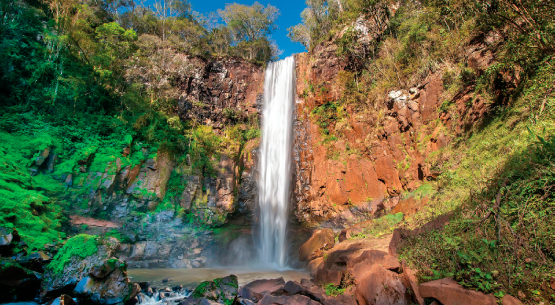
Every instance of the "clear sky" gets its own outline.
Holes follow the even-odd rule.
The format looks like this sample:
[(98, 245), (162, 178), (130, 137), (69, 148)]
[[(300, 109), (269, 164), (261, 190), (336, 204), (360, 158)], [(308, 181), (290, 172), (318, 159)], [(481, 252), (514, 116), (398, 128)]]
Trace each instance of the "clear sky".
[[(302, 22), (300, 15), (305, 6), (305, 0), (274, 0), (270, 2), (263, 0), (258, 2), (265, 6), (269, 4), (277, 7), (281, 13), (277, 21), (278, 29), (273, 33), (272, 37), (277, 43), (279, 47), (283, 52), (280, 58), (284, 58), (293, 54), (297, 53), (306, 52), (305, 48), (301, 44), (291, 42), (287, 36), (287, 28)], [(215, 12), (219, 9), (224, 9), (227, 3), (236, 3), (248, 5), (252, 5), (255, 1), (255, 0), (201, 0), (190, 0), (194, 11), (201, 13)]]

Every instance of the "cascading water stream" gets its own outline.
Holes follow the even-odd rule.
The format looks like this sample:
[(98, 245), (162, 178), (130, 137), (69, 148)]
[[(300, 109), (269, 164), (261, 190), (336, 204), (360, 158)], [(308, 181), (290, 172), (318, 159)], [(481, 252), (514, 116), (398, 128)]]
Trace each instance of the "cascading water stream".
[(261, 263), (266, 266), (272, 265), (280, 269), (284, 268), (286, 264), (286, 230), (290, 197), (291, 168), (295, 93), (295, 60), (293, 56), (277, 62), (269, 63), (266, 71), (264, 89), (264, 101), (262, 119), (262, 140), (260, 154), (259, 198), (260, 214), (260, 233), (258, 246), (259, 258)]

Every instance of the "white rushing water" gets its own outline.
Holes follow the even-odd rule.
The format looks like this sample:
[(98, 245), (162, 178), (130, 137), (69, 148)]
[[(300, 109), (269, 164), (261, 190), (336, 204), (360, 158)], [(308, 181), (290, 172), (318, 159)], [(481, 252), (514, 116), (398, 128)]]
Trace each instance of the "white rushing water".
[(266, 71), (264, 89), (264, 101), (262, 119), (262, 140), (260, 154), (259, 198), (260, 214), (259, 258), (261, 263), (268, 267), (273, 265), (279, 269), (285, 268), (286, 260), (286, 230), (290, 197), (291, 168), (295, 93), (295, 60), (293, 56), (280, 61), (269, 63)]

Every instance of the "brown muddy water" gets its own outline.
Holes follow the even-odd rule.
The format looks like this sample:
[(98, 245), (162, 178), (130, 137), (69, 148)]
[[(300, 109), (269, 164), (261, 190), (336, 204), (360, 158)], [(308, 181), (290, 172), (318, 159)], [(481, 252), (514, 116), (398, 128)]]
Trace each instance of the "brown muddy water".
[[(255, 280), (264, 279), (271, 279), (283, 277), (285, 281), (292, 280), (300, 282), (301, 279), (311, 279), (310, 275), (305, 270), (282, 270), (284, 271), (272, 270), (242, 269), (216, 268), (167, 269), (129, 269), (128, 274), (132, 282), (149, 282), (151, 286), (158, 287), (173, 287), (178, 285), (182, 285), (186, 288), (194, 288), (203, 281), (224, 277), (232, 274), (237, 275), (240, 287)], [(162, 280), (170, 278), (172, 280), (164, 284)]]

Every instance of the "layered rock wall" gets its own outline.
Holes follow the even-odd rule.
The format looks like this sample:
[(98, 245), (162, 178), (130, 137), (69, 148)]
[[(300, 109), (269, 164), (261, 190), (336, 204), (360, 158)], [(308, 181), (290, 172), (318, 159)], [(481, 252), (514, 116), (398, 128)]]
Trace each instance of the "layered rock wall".
[[(332, 42), (325, 42), (315, 47), (311, 53), (297, 55), (297, 88), (298, 96), (294, 146), (296, 177), (294, 214), (299, 221), (310, 223), (328, 221), (341, 226), (363, 220), (383, 211), (389, 211), (402, 200), (401, 194), (416, 190), (424, 181), (435, 178), (438, 174), (431, 169), (427, 158), (434, 152), (446, 146), (454, 136), (467, 131), (489, 112), (489, 107), (479, 95), (470, 93), (473, 87), (468, 86), (448, 102), (457, 105), (452, 112), (441, 108), (445, 98), (442, 68), (432, 73), (413, 88), (402, 88), (389, 92), (384, 92), (386, 102), (364, 110), (358, 109), (348, 104), (340, 103), (341, 111), (346, 114), (341, 120), (337, 119), (326, 128), (335, 138), (331, 141), (324, 134), (323, 128), (318, 126), (318, 118), (314, 114), (315, 109), (340, 101), (343, 93), (339, 84), (340, 74), (351, 66), (348, 60), (337, 56), (337, 46)], [(493, 61), (492, 55), (484, 51), (489, 42), (485, 38), (468, 47), (466, 57), (477, 74), (482, 73)], [(401, 205), (397, 212), (414, 213), (422, 203), (412, 201)]]

